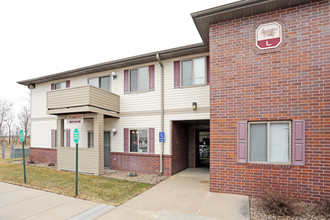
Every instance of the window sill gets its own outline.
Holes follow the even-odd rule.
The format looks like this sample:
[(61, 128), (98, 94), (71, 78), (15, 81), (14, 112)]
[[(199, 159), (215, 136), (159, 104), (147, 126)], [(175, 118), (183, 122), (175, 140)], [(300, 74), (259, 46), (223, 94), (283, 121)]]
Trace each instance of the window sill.
[(198, 85), (184, 86), (180, 85), (180, 87), (176, 89), (181, 89), (192, 88), (196, 88), (200, 87), (209, 86), (208, 84), (200, 84), (202, 85)]
[(271, 163), (254, 163), (248, 162), (250, 163), (239, 163), (237, 164), (246, 165), (248, 167), (256, 167), (273, 168), (279, 168), (290, 169), (294, 166), (291, 164), (287, 164)]

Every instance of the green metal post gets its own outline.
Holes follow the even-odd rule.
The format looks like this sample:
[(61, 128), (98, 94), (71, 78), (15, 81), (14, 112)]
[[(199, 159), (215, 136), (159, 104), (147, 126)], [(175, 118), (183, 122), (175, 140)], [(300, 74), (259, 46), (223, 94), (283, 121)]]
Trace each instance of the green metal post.
[(77, 197), (78, 193), (78, 142), (76, 145), (76, 189), (75, 194)]
[(24, 183), (26, 183), (26, 174), (25, 159), (25, 153), (24, 144), (24, 140), (22, 143), (23, 160), (23, 164), (24, 174)]

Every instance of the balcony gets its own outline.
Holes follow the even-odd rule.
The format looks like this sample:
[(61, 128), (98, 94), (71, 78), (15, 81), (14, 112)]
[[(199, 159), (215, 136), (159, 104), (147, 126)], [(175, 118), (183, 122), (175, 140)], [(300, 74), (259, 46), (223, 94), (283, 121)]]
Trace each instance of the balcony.
[(47, 113), (51, 115), (58, 115), (78, 113), (101, 113), (106, 116), (115, 117), (119, 118), (120, 106), (120, 96), (93, 86), (89, 85), (82, 86), (76, 87), (50, 91), (47, 92)]

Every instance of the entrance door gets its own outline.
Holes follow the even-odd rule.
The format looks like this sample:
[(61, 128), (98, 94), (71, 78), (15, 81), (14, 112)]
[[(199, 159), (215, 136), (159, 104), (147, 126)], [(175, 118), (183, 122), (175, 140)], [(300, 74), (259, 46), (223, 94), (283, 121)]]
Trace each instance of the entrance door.
[(200, 167), (204, 167), (206, 168), (210, 166), (210, 131), (208, 130), (200, 130), (199, 132), (198, 130), (196, 135), (197, 141), (196, 139), (197, 147), (197, 166)]
[(105, 132), (104, 133), (104, 167), (106, 168), (110, 168), (110, 133), (111, 132), (107, 131)]

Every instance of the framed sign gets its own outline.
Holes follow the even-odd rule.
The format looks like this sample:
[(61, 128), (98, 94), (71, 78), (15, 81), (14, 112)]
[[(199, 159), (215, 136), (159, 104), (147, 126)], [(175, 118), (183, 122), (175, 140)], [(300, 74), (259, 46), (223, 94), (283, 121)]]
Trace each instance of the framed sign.
[(275, 48), (279, 46), (281, 44), (282, 40), (282, 27), (279, 23), (275, 22), (270, 23), (262, 24), (256, 29), (256, 45), (260, 50)]
[(84, 120), (83, 114), (77, 114), (73, 115), (68, 115), (67, 118), (67, 123), (72, 124), (78, 124), (83, 123), (83, 118)]

